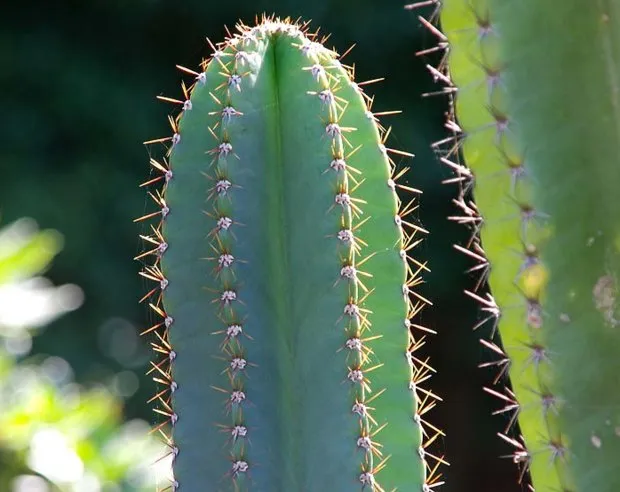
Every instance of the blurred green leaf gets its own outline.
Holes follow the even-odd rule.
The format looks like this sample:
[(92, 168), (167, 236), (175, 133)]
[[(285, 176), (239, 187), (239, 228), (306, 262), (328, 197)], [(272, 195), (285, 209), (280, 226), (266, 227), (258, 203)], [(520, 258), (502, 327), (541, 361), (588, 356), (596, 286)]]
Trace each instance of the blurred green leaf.
[(22, 218), (0, 230), (0, 284), (17, 281), (38, 274), (47, 268), (51, 261), (62, 249), (63, 237), (55, 230), (38, 231), (36, 223), (32, 219)]
[[(61, 491), (95, 490), (107, 483), (122, 491), (145, 491), (153, 489), (152, 471), (148, 468), (162, 453), (162, 446), (148, 435), (149, 424), (142, 421), (124, 422), (122, 400), (102, 383), (87, 389), (71, 381), (72, 368), (61, 358), (33, 356), (18, 361), (18, 356), (29, 350), (30, 344), (16, 343), (30, 338), (29, 332), (0, 330), (0, 416), (0, 456), (12, 464), (0, 472), (0, 490), (10, 490), (12, 479), (27, 480), (24, 470), (35, 474), (29, 478), (44, 477)], [(35, 286), (31, 277), (44, 271), (62, 246), (61, 236), (55, 231), (39, 231), (33, 220), (22, 219), (0, 230), (0, 324), (7, 319), (7, 307), (13, 308), (11, 322), (15, 318), (45, 320), (29, 313), (19, 317), (19, 311), (47, 310), (47, 315), (52, 317), (67, 310), (67, 305), (37, 302), (43, 289), (47, 293), (62, 289), (47, 284)]]

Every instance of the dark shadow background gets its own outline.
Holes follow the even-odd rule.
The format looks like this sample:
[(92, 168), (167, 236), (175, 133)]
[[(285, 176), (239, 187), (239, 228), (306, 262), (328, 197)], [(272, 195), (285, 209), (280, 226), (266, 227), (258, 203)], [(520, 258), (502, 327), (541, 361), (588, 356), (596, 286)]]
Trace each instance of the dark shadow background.
[(153, 393), (153, 386), (144, 375), (149, 357), (146, 341), (135, 336), (147, 324), (146, 308), (136, 303), (146, 289), (137, 274), (139, 265), (131, 259), (139, 252), (138, 227), (131, 221), (150, 206), (138, 185), (148, 176), (148, 153), (141, 142), (170, 133), (166, 117), (172, 107), (154, 100), (158, 94), (179, 98), (181, 74), (173, 67), (177, 64), (195, 68), (207, 51), (205, 35), (217, 42), (225, 36), (224, 25), (232, 27), (239, 17), (249, 24), (261, 12), (314, 20), (312, 26), (332, 34), (329, 43), (341, 52), (358, 43), (346, 61), (355, 64), (359, 81), (384, 76), (387, 80), (368, 89), (376, 95), (374, 111), (401, 109), (405, 113), (383, 120), (393, 126), (390, 146), (416, 153), (408, 184), (423, 190), (418, 218), (431, 233), (416, 253), (421, 261), (427, 261), (432, 269), (421, 292), (435, 304), (424, 311), (421, 322), (440, 332), (424, 347), (438, 373), (433, 379), (434, 391), (445, 399), (430, 416), (430, 420), (444, 429), (448, 437), (438, 445), (452, 465), (444, 468), (447, 484), (438, 489), (447, 492), (518, 492), (517, 472), (510, 460), (498, 458), (512, 451), (495, 436), (506, 425), (503, 417), (489, 417), (499, 404), (481, 390), (493, 374), (476, 366), (487, 358), (471, 329), (478, 315), (475, 304), (461, 293), (472, 281), (463, 272), (472, 265), (450, 247), (455, 242), (463, 242), (469, 233), (446, 219), (455, 212), (451, 202), (457, 190), (440, 184), (449, 174), (430, 152), (430, 143), (443, 136), (444, 99), (420, 97), (421, 93), (437, 89), (423, 65), (434, 60), (417, 58), (414, 53), (435, 43), (414, 14), (403, 9), (404, 0), (239, 0), (235, 1), (191, 0), (68, 0), (55, 2), (26, 0), (3, 5), (0, 15), (0, 216), (3, 224), (22, 216), (32, 216), (44, 227), (56, 228), (65, 235), (66, 246), (49, 275), (55, 283), (75, 282), (85, 290), (86, 304), (78, 311), (59, 320), (37, 339), (34, 350), (67, 358), (82, 383), (106, 379), (121, 371), (135, 374), (120, 391), (126, 396), (126, 417), (153, 418), (146, 401)]

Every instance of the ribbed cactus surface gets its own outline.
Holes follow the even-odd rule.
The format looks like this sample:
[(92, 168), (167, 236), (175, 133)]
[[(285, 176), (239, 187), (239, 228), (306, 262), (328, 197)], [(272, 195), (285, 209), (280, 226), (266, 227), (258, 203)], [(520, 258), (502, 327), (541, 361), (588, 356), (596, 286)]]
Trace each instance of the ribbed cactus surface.
[[(468, 254), (478, 275), (477, 289), (465, 293), (481, 306), (480, 326), (486, 323), (493, 335), (501, 333), (501, 346), (497, 339), (481, 339), (486, 353), (483, 365), (496, 372), (495, 385), (484, 389), (499, 399), (498, 413), (505, 417), (506, 424), (502, 438), (513, 447), (513, 458), (520, 468), (520, 481), (527, 481), (526, 472), (530, 473), (538, 491), (563, 490), (570, 482), (565, 465), (555, 446), (558, 441), (557, 404), (549, 388), (549, 353), (544, 342), (541, 285), (546, 274), (539, 257), (542, 238), (548, 233), (545, 223), (546, 214), (533, 206), (532, 199), (535, 185), (524, 148), (514, 130), (511, 99), (506, 83), (507, 62), (501, 29), (498, 25), (497, 8), (490, 0), (447, 0), (442, 5), (441, 22), (451, 44), (447, 64), (451, 88), (456, 88), (455, 109), (460, 134), (444, 160), (460, 174), (460, 155), (471, 172), (461, 184), (457, 220), (471, 227), (473, 235), (470, 243), (457, 245), (457, 249)], [(474, 191), (475, 205), (467, 201), (466, 192)], [(490, 293), (483, 292), (487, 279), (490, 285)], [(518, 418), (520, 435), (514, 431)], [(513, 387), (507, 385), (509, 376)]]
[(384, 143), (385, 134), (369, 109), (369, 101), (335, 53), (314, 40), (304, 25), (265, 17), (256, 27), (238, 26), (239, 32), (214, 48), (214, 53), (198, 73), (184, 69), (195, 77), (177, 118), (172, 118), (173, 137), (153, 141), (169, 145), (168, 160), (153, 162), (163, 188), (151, 194), (161, 209), (152, 215), (157, 222), (150, 237), (154, 260), (142, 273), (157, 284), (147, 297), (161, 321), (145, 331), (156, 335), (155, 349), (164, 355), (152, 368), (163, 389), (155, 398), (172, 428), (169, 444), (174, 460), (173, 488), (185, 491), (211, 490), (296, 491), (421, 491), (438, 482), (437, 463), (423, 448), (441, 433), (430, 424), (422, 431), (426, 411), (434, 405), (435, 395), (420, 388), (429, 375), (429, 365), (410, 354), (424, 339), (410, 332), (417, 323), (412, 319), (425, 301), (413, 292), (423, 266), (408, 256), (421, 229), (408, 217), (412, 205), (401, 207), (396, 191), (398, 175)]
[[(486, 389), (502, 401), (499, 411), (510, 422), (502, 438), (514, 447), (513, 460), (532, 476), (528, 488), (537, 492), (620, 491), (620, 395), (620, 336), (617, 301), (620, 252), (618, 230), (620, 171), (618, 156), (620, 117), (618, 95), (620, 88), (620, 9), (617, 2), (576, 0), (560, 2), (481, 0), (432, 0), (415, 6), (436, 4), (444, 34), (429, 24), (446, 56), (439, 67), (430, 68), (454, 106), (445, 125), (451, 134), (435, 146), (457, 175), (448, 181), (461, 183), (458, 220), (473, 227), (471, 242), (457, 247), (476, 262), (473, 270), (481, 272), (479, 292), (467, 292), (481, 304), (484, 319), (498, 328), (503, 342), (481, 340), (494, 356), (485, 365), (498, 369), (497, 387)], [(488, 278), (491, 293), (482, 291)], [(475, 205), (466, 193), (473, 189)], [(514, 432), (517, 420), (522, 434)], [(505, 382), (509, 373), (512, 389)]]
[(527, 168), (534, 184), (533, 209), (543, 218), (549, 231), (548, 238), (540, 242), (540, 258), (548, 272), (548, 281), (542, 301), (542, 330), (552, 372), (549, 391), (559, 415), (560, 430), (553, 434), (550, 444), (559, 461), (567, 462), (574, 478), (574, 486), (564, 486), (565, 490), (617, 492), (620, 488), (620, 329), (618, 305), (618, 278), (620, 274), (620, 101), (620, 4), (609, 0), (565, 0), (555, 9), (549, 3), (524, 0), (511, 7), (494, 0), (504, 56), (508, 61), (505, 82), (509, 92), (515, 130), (525, 150)]

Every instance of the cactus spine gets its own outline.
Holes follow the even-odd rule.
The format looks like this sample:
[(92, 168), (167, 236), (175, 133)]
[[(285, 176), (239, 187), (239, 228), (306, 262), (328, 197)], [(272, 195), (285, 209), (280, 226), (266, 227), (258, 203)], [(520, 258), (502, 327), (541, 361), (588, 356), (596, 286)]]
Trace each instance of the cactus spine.
[(183, 112), (170, 120), (174, 136), (150, 141), (168, 146), (167, 160), (151, 162), (161, 175), (146, 183), (161, 182), (164, 188), (151, 194), (159, 210), (137, 220), (155, 218), (151, 236), (143, 236), (152, 246), (141, 257), (154, 257), (142, 274), (156, 284), (146, 297), (161, 320), (144, 332), (156, 335), (155, 350), (164, 356), (152, 368), (163, 389), (154, 399), (172, 431), (167, 439), (174, 459), (172, 489), (281, 491), (428, 490), (441, 482), (437, 467), (443, 461), (424, 450), (442, 433), (424, 419), (438, 397), (423, 388), (431, 367), (411, 354), (423, 343), (424, 329), (416, 335), (413, 317), (426, 301), (413, 291), (425, 266), (408, 257), (422, 230), (407, 217), (413, 205), (400, 206), (395, 181), (405, 171), (397, 172), (385, 144), (386, 135), (369, 109), (370, 100), (352, 78), (352, 71), (307, 32), (307, 26), (265, 17), (255, 28), (239, 24), (238, 33), (216, 46), (200, 72), (182, 69), (196, 78), (181, 102)]
[[(504, 348), (492, 340), (481, 340), (496, 356), (486, 365), (499, 367), (501, 387), (486, 389), (501, 399), (503, 406), (498, 412), (511, 416), (504, 439), (515, 447), (513, 459), (532, 475), (531, 491), (620, 490), (620, 476), (616, 471), (620, 456), (620, 398), (618, 394), (620, 332), (617, 328), (618, 216), (620, 205), (617, 195), (620, 173), (617, 163), (620, 121), (617, 100), (620, 60), (618, 51), (620, 10), (612, 2), (571, 0), (555, 4), (528, 0), (509, 2), (490, 0), (440, 0), (422, 3), (438, 6), (445, 35), (431, 26), (447, 56), (437, 68), (430, 67), (455, 106), (445, 125), (453, 134), (436, 145), (444, 162), (454, 170), (462, 191), (457, 203), (463, 214), (455, 219), (472, 226), (474, 235), (468, 247), (456, 246), (475, 260), (483, 282), (488, 275), (492, 294), (467, 293), (481, 303), (485, 318), (498, 326)], [(502, 376), (509, 372), (515, 392), (503, 386)], [(522, 436), (509, 433), (518, 418)], [(473, 185), (476, 206), (465, 195)], [(471, 170), (463, 167), (462, 156)]]

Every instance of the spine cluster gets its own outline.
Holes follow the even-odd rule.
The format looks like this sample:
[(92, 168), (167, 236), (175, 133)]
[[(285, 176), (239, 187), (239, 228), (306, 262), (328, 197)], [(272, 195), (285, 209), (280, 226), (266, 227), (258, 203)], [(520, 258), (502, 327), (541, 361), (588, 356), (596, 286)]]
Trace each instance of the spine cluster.
[[(142, 331), (141, 336), (149, 335), (155, 339), (149, 343), (156, 356), (156, 360), (150, 362), (151, 368), (146, 375), (153, 374), (153, 380), (161, 389), (147, 402), (155, 404), (154, 412), (164, 418), (151, 430), (160, 434), (168, 450), (167, 454), (161, 458), (169, 458), (173, 461), (180, 451), (168, 431), (168, 427), (174, 427), (178, 420), (178, 416), (172, 408), (172, 397), (178, 386), (172, 375), (172, 367), (176, 354), (169, 341), (169, 331), (175, 320), (163, 307), (163, 295), (169, 284), (161, 269), (161, 260), (168, 248), (168, 243), (164, 238), (162, 230), (170, 209), (167, 205), (164, 197), (168, 184), (173, 178), (173, 173), (166, 158), (159, 161), (151, 157), (150, 163), (156, 175), (142, 184), (143, 187), (157, 186), (156, 190), (147, 192), (157, 206), (157, 210), (138, 218), (134, 222), (150, 221), (149, 227), (152, 235), (139, 235), (147, 248), (134, 259), (143, 261), (143, 270), (138, 273), (154, 285), (139, 302), (146, 302), (155, 318), (154, 324)], [(178, 121), (171, 117), (169, 120), (174, 131), (173, 136), (150, 141), (146, 144), (165, 143), (171, 144), (166, 155), (180, 139), (177, 128)], [(163, 490), (176, 490), (178, 484), (173, 480)]]

